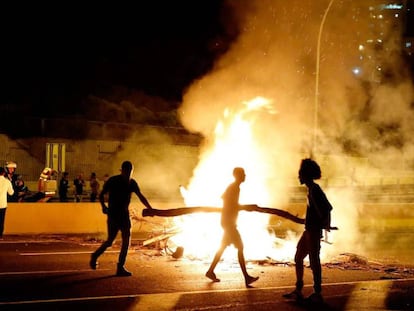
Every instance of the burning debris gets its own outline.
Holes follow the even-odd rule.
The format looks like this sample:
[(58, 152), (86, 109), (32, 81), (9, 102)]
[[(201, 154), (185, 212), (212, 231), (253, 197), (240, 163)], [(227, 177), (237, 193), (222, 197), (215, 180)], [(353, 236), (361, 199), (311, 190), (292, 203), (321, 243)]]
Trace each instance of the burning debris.
[(171, 237), (175, 235), (181, 231), (181, 230), (175, 227), (174, 228), (168, 229), (164, 231), (161, 233), (159, 233), (149, 239), (148, 239), (143, 242), (143, 246), (147, 246), (154, 243), (160, 243), (160, 241), (165, 241), (169, 239)]
[[(392, 264), (381, 262), (377, 260), (373, 260), (361, 255), (353, 253), (343, 253), (322, 264), (322, 266), (329, 269), (337, 269), (347, 271), (367, 271), (381, 274), (380, 279), (401, 278), (414, 277), (414, 266), (407, 266), (396, 263)], [(177, 227), (173, 227), (159, 232), (155, 232), (153, 236), (142, 243), (142, 247), (146, 248), (153, 244), (155, 249), (163, 251), (154, 253), (149, 257), (170, 256), (175, 259), (179, 259), (184, 257), (189, 260), (199, 260), (201, 259), (191, 255), (184, 255), (185, 249), (181, 246), (177, 246), (169, 239), (182, 231)], [(294, 267), (295, 264), (293, 259), (276, 259), (268, 256), (263, 259), (250, 259), (245, 261), (252, 264), (256, 264), (260, 266), (269, 266)], [(167, 214), (171, 211), (176, 214), (178, 212), (174, 209), (170, 210), (164, 210)], [(208, 212), (212, 212), (217, 208), (209, 208)], [(158, 214), (157, 209), (152, 214)], [(196, 210), (198, 213), (203, 211)], [(277, 240), (283, 240), (278, 237)], [(164, 212), (162, 214), (166, 217)], [(183, 209), (177, 209), (180, 211)]]
[[(381, 279), (396, 279), (412, 277), (414, 276), (414, 267), (409, 267), (397, 264), (388, 264), (373, 260), (371, 260), (366, 257), (352, 253), (343, 253), (326, 263), (322, 264), (323, 267), (331, 269), (336, 269), (349, 271), (354, 270), (368, 271), (382, 274)], [(252, 262), (259, 265), (268, 266), (283, 266), (294, 267), (294, 261), (281, 261), (270, 258), (265, 258), (267, 259), (254, 261)]]
[(328, 263), (325, 263), (324, 266), (328, 268), (335, 268), (343, 270), (359, 270), (377, 272), (387, 274), (381, 278), (385, 279), (392, 278), (403, 278), (410, 277), (414, 276), (414, 267), (407, 267), (403, 265), (395, 264), (387, 264), (377, 261), (371, 260), (363, 256), (351, 253), (342, 253), (337, 257), (332, 260)]

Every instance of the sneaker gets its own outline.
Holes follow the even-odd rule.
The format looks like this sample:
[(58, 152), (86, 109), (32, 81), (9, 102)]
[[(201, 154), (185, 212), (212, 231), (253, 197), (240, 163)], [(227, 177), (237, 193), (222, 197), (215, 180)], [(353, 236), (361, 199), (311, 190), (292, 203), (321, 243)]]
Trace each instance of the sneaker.
[(323, 298), (321, 294), (319, 293), (314, 293), (312, 294), (304, 300), (306, 301), (306, 302), (314, 304), (318, 304), (323, 303)]
[(296, 289), (295, 290), (289, 293), (283, 294), (283, 297), (288, 299), (297, 300), (295, 301), (300, 301), (304, 299), (302, 292)]
[(97, 259), (94, 255), (93, 253), (91, 256), (91, 258), (89, 264), (91, 269), (96, 270), (97, 266), (98, 266)]
[(259, 277), (247, 276), (245, 279), (245, 283), (247, 287), (251, 284), (259, 279)]
[(123, 267), (118, 267), (117, 269), (116, 276), (126, 277), (128, 276), (132, 276), (132, 273), (128, 271)]
[(211, 271), (207, 271), (205, 275), (208, 278), (214, 282), (220, 282), (220, 279), (217, 278), (214, 272)]

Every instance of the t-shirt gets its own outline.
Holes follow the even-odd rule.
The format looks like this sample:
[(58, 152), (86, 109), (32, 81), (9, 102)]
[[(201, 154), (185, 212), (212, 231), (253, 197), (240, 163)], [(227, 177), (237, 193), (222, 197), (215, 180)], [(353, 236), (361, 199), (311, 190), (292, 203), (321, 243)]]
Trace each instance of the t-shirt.
[(0, 176), (0, 208), (6, 208), (7, 206), (7, 195), (11, 195), (10, 196), (14, 194), (14, 189), (13, 191), (12, 183), (8, 179), (3, 176)]
[(105, 184), (102, 191), (104, 194), (108, 192), (108, 215), (110, 216), (129, 217), (129, 206), (131, 198), (131, 193), (141, 193), (137, 182), (133, 179), (128, 179), (121, 175), (117, 175), (109, 178)]

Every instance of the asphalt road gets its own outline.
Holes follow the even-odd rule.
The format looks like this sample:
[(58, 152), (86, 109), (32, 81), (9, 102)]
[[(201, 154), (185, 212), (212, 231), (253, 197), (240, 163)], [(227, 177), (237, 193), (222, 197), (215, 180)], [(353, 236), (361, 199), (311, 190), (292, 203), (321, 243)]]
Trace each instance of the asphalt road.
[[(88, 263), (91, 252), (98, 247), (98, 243), (70, 237), (39, 238), (7, 237), (0, 242), (0, 310), (257, 310), (414, 310), (414, 270), (410, 268), (394, 267), (375, 267), (352, 265), (323, 265), (323, 293), (325, 301), (323, 305), (311, 306), (285, 300), (281, 295), (291, 290), (295, 281), (293, 265), (273, 264), (266, 262), (248, 262), (249, 273), (261, 277), (251, 288), (246, 288), (237, 262), (231, 263), (220, 263), (216, 271), (222, 282), (213, 283), (203, 276), (210, 262), (185, 258), (175, 259), (157, 250), (143, 248), (134, 240), (129, 253), (126, 266), (134, 275), (130, 277), (115, 277), (115, 269), (119, 248), (117, 243), (100, 258), (100, 267), (95, 271), (90, 269)], [(312, 281), (310, 269), (305, 269), (305, 294), (310, 294)]]

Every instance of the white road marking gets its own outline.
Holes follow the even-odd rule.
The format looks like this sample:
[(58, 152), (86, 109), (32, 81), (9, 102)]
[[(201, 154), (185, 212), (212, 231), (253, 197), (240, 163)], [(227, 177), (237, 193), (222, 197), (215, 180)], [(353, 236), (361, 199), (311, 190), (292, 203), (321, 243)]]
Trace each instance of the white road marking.
[[(90, 269), (83, 269), (79, 270), (72, 269), (74, 270), (55, 270), (35, 271), (24, 271), (0, 272), (0, 276), (17, 275), (30, 275), (43, 274), (41, 275), (48, 274), (69, 273), (89, 272), (95, 271)], [(99, 269), (99, 271), (107, 271), (111, 269), (109, 269)]]
[[(64, 251), (60, 252), (25, 252), (19, 253), (19, 255), (24, 256), (35, 256), (54, 255), (69, 255), (86, 254), (90, 254), (94, 251), (73, 251), (71, 252), (67, 251)], [(113, 250), (108, 250), (110, 251), (105, 251), (105, 253), (119, 253), (119, 251)]]

